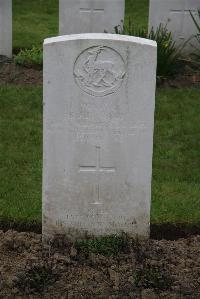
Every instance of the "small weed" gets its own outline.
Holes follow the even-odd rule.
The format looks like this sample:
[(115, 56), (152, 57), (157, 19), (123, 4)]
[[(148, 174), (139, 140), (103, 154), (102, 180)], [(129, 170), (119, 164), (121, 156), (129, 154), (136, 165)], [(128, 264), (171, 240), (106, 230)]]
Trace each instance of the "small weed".
[(136, 27), (134, 23), (132, 21), (130, 17), (128, 21), (125, 25), (123, 22), (119, 25), (114, 28), (116, 34), (128, 35), (133, 36), (144, 38), (147, 38), (148, 34), (147, 30), (144, 28), (140, 27)]
[(182, 55), (181, 53), (181, 49), (176, 46), (176, 42), (173, 40), (171, 32), (168, 31), (167, 26), (163, 26), (162, 24), (155, 30), (152, 28), (149, 34), (146, 29), (135, 26), (130, 18), (128, 24), (123, 25), (123, 24), (115, 27), (115, 33), (120, 34), (140, 37), (156, 41), (157, 43), (157, 77), (164, 77), (171, 76), (175, 75), (178, 71), (181, 65), (181, 61), (180, 59)]
[(58, 277), (56, 270), (52, 264), (47, 263), (43, 262), (44, 263), (37, 263), (29, 267), (24, 271), (17, 274), (15, 284), (17, 288), (24, 292), (29, 294), (37, 292), (43, 292), (48, 286), (56, 281)]
[(26, 67), (30, 67), (39, 66), (41, 67), (43, 64), (43, 52), (41, 48), (33, 47), (32, 49), (28, 49), (22, 50), (16, 55), (15, 54), (14, 61), (15, 63)]
[(182, 55), (181, 53), (181, 49), (176, 46), (176, 42), (174, 41), (172, 37), (172, 33), (168, 31), (167, 26), (163, 26), (161, 23), (160, 25), (155, 32), (152, 28), (148, 36), (148, 38), (157, 42), (157, 76), (161, 77), (172, 76), (178, 73), (179, 69), (181, 65), (181, 60), (180, 60)]
[(146, 265), (145, 267), (141, 269), (137, 269), (135, 275), (135, 284), (137, 287), (144, 288), (149, 288), (157, 290), (165, 290), (169, 289), (172, 283), (172, 280), (167, 270), (163, 267), (164, 268), (159, 268), (154, 266)]
[(105, 256), (110, 256), (117, 255), (123, 252), (127, 252), (127, 251), (129, 247), (128, 239), (125, 235), (120, 236), (114, 235), (110, 235), (112, 236), (107, 236), (93, 239), (85, 240), (80, 240), (76, 241), (75, 246), (78, 250), (83, 252), (87, 254), (88, 253), (101, 254)]

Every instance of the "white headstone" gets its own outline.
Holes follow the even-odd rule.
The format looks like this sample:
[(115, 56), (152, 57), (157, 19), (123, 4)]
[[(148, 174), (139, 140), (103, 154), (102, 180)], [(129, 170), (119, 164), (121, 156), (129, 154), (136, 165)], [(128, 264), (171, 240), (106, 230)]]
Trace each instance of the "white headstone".
[(89, 33), (102, 33), (106, 31), (110, 33), (114, 33), (114, 27), (121, 24), (124, 19), (125, 4), (125, 0), (64, 0), (60, 0), (59, 11), (59, 29), (60, 35), (70, 34)]
[[(177, 41), (177, 45), (181, 45), (185, 43), (191, 36), (197, 33), (197, 28), (196, 28), (189, 12), (190, 10), (196, 18), (197, 14), (197, 9), (200, 8), (200, 0), (150, 0), (149, 24), (149, 32), (153, 26), (154, 30), (162, 23), (165, 27), (166, 23), (169, 31), (173, 33), (173, 38)], [(187, 50), (190, 49), (189, 42), (185, 49)]]
[(10, 58), (12, 57), (12, 0), (0, 0), (0, 55), (6, 56)]
[(156, 42), (134, 37), (109, 34), (79, 34), (46, 39), (44, 43), (44, 153), (43, 176), (43, 234), (45, 240), (50, 239), (57, 234), (65, 234), (69, 237), (74, 238), (82, 237), (86, 234), (95, 236), (125, 232), (133, 236), (148, 237), (149, 233), (153, 136), (156, 75)]

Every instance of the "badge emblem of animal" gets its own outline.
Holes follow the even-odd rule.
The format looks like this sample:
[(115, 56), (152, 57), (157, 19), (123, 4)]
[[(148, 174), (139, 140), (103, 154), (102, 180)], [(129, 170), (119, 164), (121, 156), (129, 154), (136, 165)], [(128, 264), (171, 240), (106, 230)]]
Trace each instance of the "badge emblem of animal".
[(125, 64), (123, 59), (119, 53), (113, 49), (108, 47), (102, 46), (94, 46), (83, 51), (78, 57), (75, 62), (74, 69), (74, 74), (75, 80), (79, 87), (84, 91), (89, 94), (93, 96), (102, 97), (114, 93), (121, 85), (125, 76)]

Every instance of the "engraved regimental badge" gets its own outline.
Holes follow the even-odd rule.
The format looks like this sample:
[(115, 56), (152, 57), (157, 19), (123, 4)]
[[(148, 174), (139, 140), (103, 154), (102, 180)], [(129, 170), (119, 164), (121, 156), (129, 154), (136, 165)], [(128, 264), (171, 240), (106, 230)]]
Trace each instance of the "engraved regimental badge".
[(113, 49), (105, 46), (94, 46), (83, 51), (78, 57), (75, 62), (74, 69), (74, 74), (75, 80), (79, 87), (84, 91), (89, 94), (94, 96), (101, 97), (114, 93), (121, 85), (125, 76), (125, 64), (123, 59), (119, 53)]

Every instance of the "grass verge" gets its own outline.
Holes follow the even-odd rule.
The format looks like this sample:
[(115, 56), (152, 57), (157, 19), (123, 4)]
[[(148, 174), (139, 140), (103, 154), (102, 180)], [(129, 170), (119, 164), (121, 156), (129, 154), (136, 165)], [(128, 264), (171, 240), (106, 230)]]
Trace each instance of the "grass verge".
[[(168, 90), (158, 90), (156, 100), (156, 115), (154, 145), (152, 198), (151, 223), (154, 224), (177, 223), (182, 224), (195, 225), (200, 224), (200, 172), (199, 174), (200, 160), (199, 150), (200, 146), (200, 129), (199, 116), (200, 112), (199, 89)], [(7, 220), (26, 222), (41, 222), (41, 182), (42, 178), (41, 174), (42, 168), (42, 89), (39, 87), (27, 87), (5, 86), (0, 88), (0, 176), (1, 180), (0, 189), (0, 221)]]

